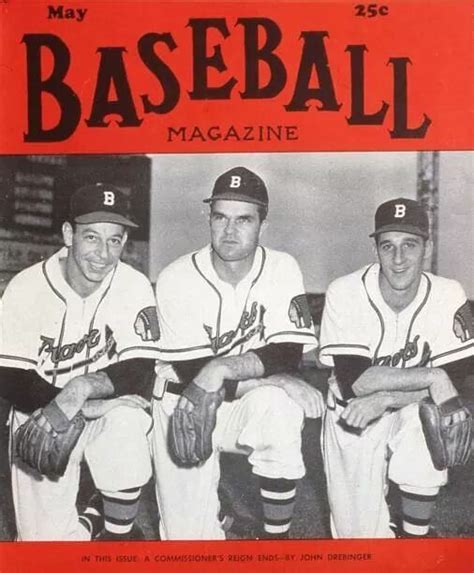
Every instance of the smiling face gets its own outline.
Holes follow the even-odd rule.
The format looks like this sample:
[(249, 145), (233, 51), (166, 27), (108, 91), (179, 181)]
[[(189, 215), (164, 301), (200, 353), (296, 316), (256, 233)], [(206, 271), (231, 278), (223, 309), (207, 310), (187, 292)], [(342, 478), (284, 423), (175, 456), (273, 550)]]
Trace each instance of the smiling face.
[(211, 240), (214, 253), (224, 262), (234, 262), (252, 260), (259, 242), (262, 228), (258, 207), (256, 204), (240, 201), (219, 200), (212, 202), (210, 218)]
[(103, 223), (77, 224), (73, 227), (70, 223), (63, 224), (63, 238), (68, 251), (65, 270), (66, 280), (75, 291), (82, 296), (86, 296), (96, 290), (118, 262), (127, 238), (125, 226), (114, 223)]
[(416, 295), (424, 265), (431, 255), (431, 243), (420, 236), (403, 232), (394, 231), (382, 233), (377, 237), (376, 250), (381, 267), (380, 284), (382, 292), (405, 298), (408, 304)]

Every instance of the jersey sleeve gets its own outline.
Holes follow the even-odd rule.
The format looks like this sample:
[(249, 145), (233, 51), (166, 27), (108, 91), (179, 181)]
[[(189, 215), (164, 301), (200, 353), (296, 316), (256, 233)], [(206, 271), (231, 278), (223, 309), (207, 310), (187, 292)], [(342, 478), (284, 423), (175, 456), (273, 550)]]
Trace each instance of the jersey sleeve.
[(24, 369), (35, 369), (38, 365), (38, 345), (39, 337), (35, 329), (36, 322), (31, 312), (31, 293), (25, 287), (25, 281), (20, 275), (13, 278), (5, 291), (1, 301), (0, 344), (0, 366), (14, 367)]
[(270, 293), (265, 311), (264, 323), (265, 327), (265, 343), (293, 343), (306, 345), (308, 349), (317, 347), (318, 343), (305, 291), (302, 274), (298, 264), (291, 256), (286, 255), (277, 267), (273, 279), (272, 289)]
[(322, 364), (331, 367), (335, 366), (333, 356), (358, 356), (371, 359), (370, 348), (365, 336), (365, 328), (362, 319), (357, 317), (357, 303), (355, 299), (356, 289), (351, 290), (340, 280), (331, 283), (327, 291), (322, 319), (320, 339), (320, 349), (319, 358)]
[(438, 301), (438, 311), (435, 318), (436, 322), (436, 335), (431, 344), (431, 366), (437, 367), (469, 357), (474, 356), (474, 331), (473, 318), (470, 304), (461, 285), (454, 281), (450, 281), (449, 288), (444, 288), (443, 299)]
[(127, 281), (128, 287), (121, 298), (122, 306), (118, 311), (120, 318), (117, 325), (116, 338), (118, 361), (136, 358), (158, 358), (158, 342), (160, 335), (156, 306), (153, 290), (147, 278), (135, 271)]

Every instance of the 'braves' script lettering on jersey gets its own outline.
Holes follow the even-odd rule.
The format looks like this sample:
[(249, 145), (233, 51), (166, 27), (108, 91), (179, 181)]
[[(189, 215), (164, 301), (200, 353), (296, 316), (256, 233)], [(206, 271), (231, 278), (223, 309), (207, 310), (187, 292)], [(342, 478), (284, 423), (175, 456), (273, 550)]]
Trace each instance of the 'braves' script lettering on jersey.
[[(40, 357), (43, 352), (51, 355), (51, 361), (55, 364), (72, 359), (75, 355), (83, 353), (84, 348), (91, 349), (99, 345), (101, 337), (98, 329), (92, 329), (76, 342), (60, 345), (55, 345), (55, 339), (41, 335), (42, 343), (38, 353)], [(116, 342), (114, 338), (112, 330), (106, 324), (105, 331), (105, 342), (104, 347), (94, 354), (87, 362), (94, 362), (98, 360), (107, 353), (111, 356), (115, 352)]]
[(98, 345), (100, 340), (100, 332), (96, 329), (92, 329), (79, 340), (79, 341), (62, 345), (55, 345), (55, 339), (41, 335), (40, 337), (42, 341), (38, 354), (40, 355), (44, 352), (51, 355), (51, 359), (53, 363), (57, 363), (70, 359), (83, 351), (85, 347), (91, 349)]
[[(417, 356), (419, 352), (418, 342), (420, 338), (418, 334), (412, 341), (407, 341), (404, 348), (401, 349), (392, 355), (378, 357), (375, 361), (375, 365), (396, 367), (402, 360), (404, 364)], [(420, 361), (413, 367), (425, 367), (429, 362), (431, 355), (431, 350), (428, 342), (425, 341), (424, 343)]]
[[(251, 307), (250, 311), (244, 310), (240, 319), (238, 327), (234, 330), (230, 330), (221, 335), (217, 336), (213, 333), (213, 328), (204, 324), (203, 326), (210, 340), (213, 353), (215, 354), (222, 348), (232, 343), (236, 337), (240, 334), (240, 338), (236, 343), (240, 344), (245, 342), (258, 333), (262, 339), (264, 328), (263, 319), (266, 308), (254, 301)], [(255, 324), (257, 320), (257, 318), (259, 323)]]

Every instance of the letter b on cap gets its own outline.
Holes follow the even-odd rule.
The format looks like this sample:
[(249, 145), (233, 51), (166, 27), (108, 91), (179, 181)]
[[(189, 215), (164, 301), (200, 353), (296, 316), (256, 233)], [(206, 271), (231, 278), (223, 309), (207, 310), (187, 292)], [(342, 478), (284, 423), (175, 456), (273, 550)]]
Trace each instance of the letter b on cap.
[(405, 217), (406, 211), (406, 205), (402, 204), (397, 204), (396, 203), (395, 208), (394, 218), (401, 218)]
[(234, 176), (231, 176), (231, 179), (229, 187), (232, 188), (239, 188), (241, 184), (241, 177), (236, 175), (232, 175)]
[(103, 205), (106, 206), (113, 206), (115, 203), (115, 194), (111, 191), (104, 191), (103, 194)]

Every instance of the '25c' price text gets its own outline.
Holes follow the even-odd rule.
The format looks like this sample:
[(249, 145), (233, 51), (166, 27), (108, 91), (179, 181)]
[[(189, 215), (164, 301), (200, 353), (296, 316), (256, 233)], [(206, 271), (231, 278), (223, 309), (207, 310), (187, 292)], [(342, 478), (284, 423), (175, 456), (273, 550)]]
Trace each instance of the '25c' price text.
[(389, 7), (386, 5), (380, 5), (373, 3), (369, 4), (359, 4), (354, 6), (355, 14), (357, 16), (371, 18), (378, 16), (387, 16), (389, 13)]

